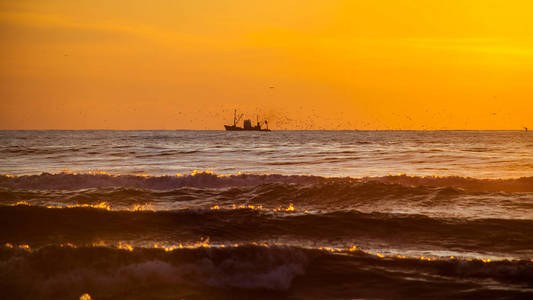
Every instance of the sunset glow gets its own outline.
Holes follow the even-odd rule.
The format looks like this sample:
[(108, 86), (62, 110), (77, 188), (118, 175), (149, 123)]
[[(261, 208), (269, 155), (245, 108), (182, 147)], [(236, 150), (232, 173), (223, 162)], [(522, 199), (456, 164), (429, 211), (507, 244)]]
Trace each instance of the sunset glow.
[(172, 1), (92, 1), (0, 1), (0, 129), (223, 129), (222, 125), (231, 121), (234, 107), (253, 118), (258, 114), (269, 119), (272, 129), (518, 129), (532, 125), (533, 37), (532, 2), (519, 0), (425, 1), (297, 1), (293, 0), (251, 1), (232, 0)]
[(533, 104), (533, 1), (520, 0), (269, 0), (111, 0), (0, 0), (0, 299), (533, 299)]

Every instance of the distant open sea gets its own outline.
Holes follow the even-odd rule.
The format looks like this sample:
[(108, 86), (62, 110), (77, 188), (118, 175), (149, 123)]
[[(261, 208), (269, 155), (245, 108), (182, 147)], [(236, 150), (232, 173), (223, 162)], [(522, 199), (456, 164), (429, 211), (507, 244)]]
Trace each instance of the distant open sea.
[(0, 299), (129, 299), (231, 299), (238, 298), (341, 299), (426, 298), (533, 299), (533, 133), (522, 131), (282, 131), (260, 132), (188, 131), (0, 131)]

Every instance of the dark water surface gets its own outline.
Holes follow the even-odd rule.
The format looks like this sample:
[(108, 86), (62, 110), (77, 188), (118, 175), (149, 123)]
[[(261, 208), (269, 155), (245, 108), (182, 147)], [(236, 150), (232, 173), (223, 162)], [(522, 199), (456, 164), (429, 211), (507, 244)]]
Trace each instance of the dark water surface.
[(269, 132), (179, 131), (0, 131), (0, 299), (76, 299), (86, 292), (94, 299), (153, 299), (262, 298), (316, 299), (463, 298), (531, 299), (533, 295), (533, 134), (515, 131), (293, 131)]

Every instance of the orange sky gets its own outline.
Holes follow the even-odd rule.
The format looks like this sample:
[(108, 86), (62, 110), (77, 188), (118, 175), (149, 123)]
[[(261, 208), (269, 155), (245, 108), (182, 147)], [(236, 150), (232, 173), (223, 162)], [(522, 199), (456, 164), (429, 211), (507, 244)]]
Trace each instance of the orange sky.
[(234, 107), (254, 118), (257, 112), (268, 118), (273, 129), (520, 129), (524, 126), (533, 127), (533, 1), (459, 0), (434, 1), (422, 0), (401, 1), (393, 0), (358, 1), (314, 0), (201, 0), (189, 1), (151, 0), (76, 1), (54, 0), (0, 0), (0, 129), (223, 129), (223, 124), (232, 122)]

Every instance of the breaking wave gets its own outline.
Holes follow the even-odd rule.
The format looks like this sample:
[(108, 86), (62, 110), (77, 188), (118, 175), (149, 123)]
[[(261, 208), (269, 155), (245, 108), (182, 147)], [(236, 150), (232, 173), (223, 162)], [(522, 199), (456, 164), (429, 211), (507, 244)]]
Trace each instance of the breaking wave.
[(0, 206), (0, 218), (4, 227), (0, 234), (0, 240), (13, 243), (31, 242), (40, 246), (57, 241), (89, 244), (99, 240), (125, 240), (138, 239), (168, 241), (192, 242), (202, 236), (209, 237), (213, 242), (292, 241), (299, 244), (318, 243), (339, 244), (354, 243), (368, 247), (373, 244), (386, 243), (392, 247), (418, 249), (446, 249), (461, 252), (498, 253), (528, 258), (533, 257), (533, 251), (530, 246), (533, 245), (533, 220), (493, 219), (431, 218), (423, 215), (390, 213), (363, 213), (355, 210), (330, 212), (266, 211), (247, 208), (225, 209), (187, 209), (171, 211), (110, 211), (103, 209), (79, 207), (75, 208), (49, 208), (34, 206), (20, 205), (16, 206)]
[[(171, 251), (156, 249), (138, 248), (125, 250), (108, 247), (69, 247), (49, 246), (31, 251), (16, 248), (0, 247), (0, 288), (4, 296), (21, 299), (37, 298), (74, 299), (86, 293), (97, 299), (109, 299), (117, 296), (137, 299), (178, 297), (209, 298), (290, 297), (294, 298), (399, 297), (403, 298), (431, 296), (439, 298), (462, 297), (512, 297), (526, 298), (532, 296), (533, 261), (494, 261), (443, 259), (427, 259), (377, 256), (360, 251), (351, 251), (332, 252), (328, 250), (309, 249), (283, 246), (256, 246), (248, 245), (239, 247), (178, 249)], [(494, 284), (504, 284), (506, 289), (496, 289)]]
[(189, 175), (163, 176), (131, 175), (115, 175), (104, 173), (65, 173), (13, 176), (15, 175), (0, 175), (0, 187), (19, 189), (42, 189), (70, 190), (103, 187), (126, 187), (159, 190), (169, 190), (184, 187), (213, 188), (251, 186), (270, 183), (286, 183), (307, 184), (341, 182), (377, 182), (410, 186), (420, 186), (451, 187), (474, 191), (533, 192), (533, 176), (508, 179), (482, 179), (466, 177), (449, 176), (445, 177), (433, 176), (419, 176), (393, 175), (378, 177), (363, 177), (359, 178), (345, 177), (324, 177), (308, 175), (253, 174), (218, 175), (208, 171), (206, 172), (195, 172)]
[[(86, 293), (95, 299), (132, 298), (315, 298), (408, 298), (417, 297), (458, 298), (530, 298), (533, 294), (533, 249), (533, 177), (506, 179), (398, 175), (359, 178), (269, 174), (218, 175), (211, 172), (195, 172), (189, 175), (163, 176), (117, 175), (102, 173), (63, 173), (19, 176), (0, 175), (0, 255), (0, 298), (32, 299), (37, 298), (74, 299)], [(212, 243), (210, 247), (198, 246), (198, 239)], [(151, 244), (168, 245), (161, 249), (150, 248)], [(417, 255), (435, 255), (431, 259)]]

